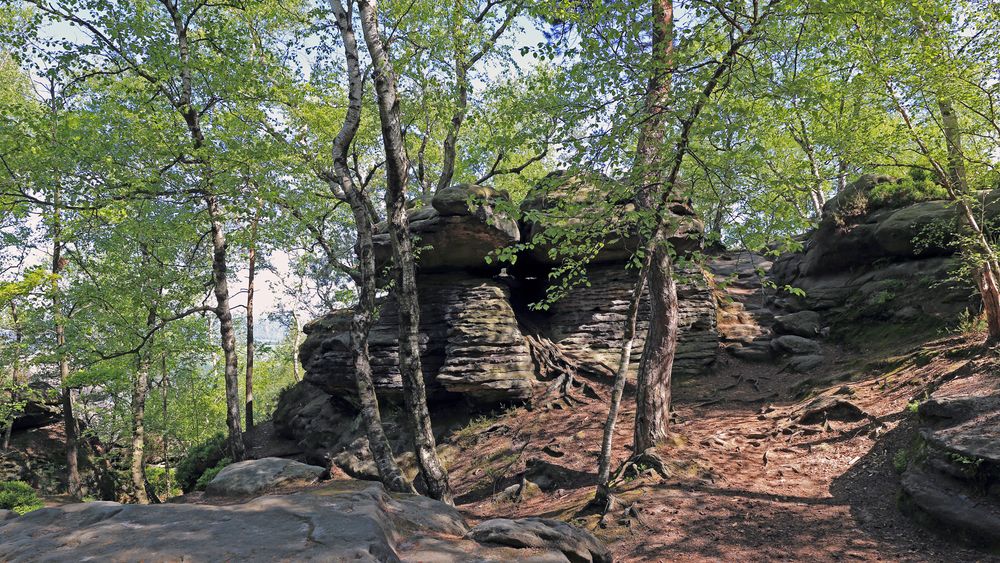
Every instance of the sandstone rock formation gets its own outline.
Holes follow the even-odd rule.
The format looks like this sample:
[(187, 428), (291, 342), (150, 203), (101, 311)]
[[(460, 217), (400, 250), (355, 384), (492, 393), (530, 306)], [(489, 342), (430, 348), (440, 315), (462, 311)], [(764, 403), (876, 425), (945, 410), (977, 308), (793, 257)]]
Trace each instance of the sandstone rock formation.
[(611, 560), (606, 548), (588, 533), (561, 522), (542, 519), (490, 521), (470, 529), (458, 511), (443, 503), (415, 495), (388, 495), (379, 483), (340, 481), (319, 489), (287, 495), (260, 497), (245, 503), (217, 506), (201, 504), (128, 505), (111, 502), (82, 503), (42, 509), (9, 520), (0, 515), (0, 560), (35, 561), (93, 560), (108, 561), (381, 561), (509, 561), (513, 560), (607, 562)]
[[(839, 336), (864, 342), (864, 332), (897, 323), (919, 328), (925, 332), (938, 330), (957, 319), (962, 312), (976, 307), (975, 291), (960, 273), (961, 259), (957, 254), (957, 213), (951, 202), (945, 200), (909, 201), (896, 199), (886, 202), (873, 195), (901, 181), (885, 176), (864, 176), (827, 203), (820, 226), (803, 239), (803, 252), (785, 254), (775, 261), (771, 273), (779, 287), (790, 286), (804, 290), (805, 296), (780, 297), (779, 304), (790, 310), (814, 310)], [(980, 192), (978, 206), (986, 222), (995, 221), (1000, 215), (1000, 191)]]
[(1000, 385), (993, 374), (980, 370), (945, 383), (918, 407), (921, 441), (898, 459), (906, 465), (902, 480), (905, 505), (913, 514), (931, 522), (935, 527), (972, 543), (997, 548), (1000, 544), (1000, 399)]
[[(515, 265), (486, 259), (494, 251), (536, 238), (544, 225), (556, 220), (574, 224), (592, 205), (605, 205), (594, 198), (603, 192), (576, 178), (555, 174), (521, 203), (524, 219), (519, 225), (504, 213), (510, 209), (507, 195), (484, 186), (458, 185), (443, 190), (410, 211), (411, 231), (419, 237), (420, 252), (417, 273), (421, 312), (421, 354), (430, 405), (439, 421), (457, 410), (469, 414), (468, 403), (486, 407), (530, 399), (548, 376), (532, 352), (528, 337), (547, 340), (580, 361), (616, 364), (623, 321), (635, 274), (624, 266), (639, 241), (626, 228), (600, 233), (599, 251), (586, 272), (587, 281), (541, 312), (528, 306), (545, 295), (551, 272), (558, 262), (548, 251), (547, 242), (522, 246)], [(357, 425), (349, 337), (350, 311), (335, 311), (307, 325), (299, 357), (305, 369), (304, 381), (284, 395), (273, 418), (279, 434), (298, 443), (311, 463), (333, 463), (353, 476), (369, 475), (365, 438)], [(717, 345), (715, 296), (705, 273), (695, 266), (679, 271), (680, 339), (674, 373), (679, 377), (697, 375), (715, 360)], [(385, 418), (394, 442), (404, 431), (396, 426), (391, 404), (399, 399), (403, 387), (398, 369), (396, 300), (390, 293), (381, 303), (379, 319), (369, 335), (375, 388), (388, 406)], [(687, 207), (676, 204), (675, 246), (684, 252), (700, 246), (700, 224)], [(388, 237), (381, 226), (375, 240), (377, 258), (384, 267), (390, 259)], [(648, 308), (643, 306), (637, 350), (641, 348), (649, 317)], [(576, 214), (567, 219), (566, 202), (574, 204)], [(629, 204), (614, 204), (627, 211)]]

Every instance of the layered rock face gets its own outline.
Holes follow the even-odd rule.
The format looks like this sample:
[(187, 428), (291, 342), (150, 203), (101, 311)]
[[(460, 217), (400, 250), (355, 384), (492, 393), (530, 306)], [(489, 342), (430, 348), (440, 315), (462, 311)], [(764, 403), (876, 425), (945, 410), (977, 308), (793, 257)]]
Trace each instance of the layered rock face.
[[(552, 306), (548, 324), (551, 338), (567, 349), (580, 355), (592, 357), (612, 366), (618, 364), (625, 317), (636, 274), (623, 268), (618, 263), (593, 266), (588, 274), (589, 286), (578, 288)], [(698, 375), (715, 360), (718, 343), (716, 328), (716, 306), (705, 276), (698, 268), (678, 272), (679, 326), (680, 336), (673, 371), (678, 376)], [(644, 295), (641, 303), (637, 334), (631, 368), (637, 370), (650, 319), (648, 300)]]
[[(463, 394), (478, 400), (523, 399), (529, 396), (535, 371), (510, 302), (510, 290), (498, 281), (467, 275), (428, 274), (420, 276), (421, 340), (422, 360), (428, 392), (433, 398), (449, 391)], [(351, 394), (355, 390), (350, 350), (350, 311), (339, 311), (315, 321), (304, 327), (308, 336), (299, 354), (306, 373), (305, 380), (333, 395)], [(379, 320), (371, 332), (369, 344), (375, 385), (379, 392), (390, 398), (398, 397), (402, 390), (401, 376), (398, 367), (398, 332), (396, 300), (390, 295), (382, 305)]]
[[(852, 333), (872, 325), (866, 321), (877, 321), (879, 326), (894, 323), (921, 325), (933, 331), (955, 321), (964, 311), (977, 309), (976, 291), (961, 272), (962, 260), (957, 254), (958, 215), (953, 203), (943, 200), (916, 201), (881, 201), (877, 194), (891, 189), (900, 181), (886, 176), (864, 176), (826, 204), (821, 225), (805, 239), (803, 251), (784, 255), (774, 262), (771, 273), (779, 286), (788, 285), (804, 290), (805, 296), (781, 298), (781, 304), (792, 310), (810, 309), (820, 312), (835, 332)], [(995, 222), (1000, 215), (1000, 192), (980, 193), (978, 206), (985, 223)]]
[[(562, 259), (550, 252), (549, 240), (521, 246), (515, 266), (486, 259), (492, 252), (535, 239), (550, 220), (570, 225), (587, 216), (588, 203), (603, 192), (571, 178), (553, 174), (546, 187), (530, 195), (521, 206), (525, 219), (520, 225), (502, 213), (510, 205), (506, 195), (483, 186), (459, 185), (438, 192), (433, 199), (410, 212), (411, 230), (418, 238), (417, 281), (421, 308), (420, 341), (424, 374), (432, 410), (452, 412), (457, 401), (489, 405), (529, 399), (545, 377), (533, 359), (526, 335), (551, 340), (568, 353), (585, 361), (617, 364), (624, 318), (636, 273), (624, 266), (639, 242), (636, 237), (614, 232), (602, 233), (586, 270), (587, 283), (578, 285), (544, 311), (532, 310), (528, 305), (544, 296), (552, 273)], [(350, 404), (355, 392), (349, 333), (351, 311), (336, 311), (306, 326), (307, 337), (299, 353), (306, 373), (304, 382), (279, 403), (274, 423), (281, 435), (301, 442), (313, 462), (337, 460), (338, 452), (353, 451), (340, 465), (352, 475), (367, 472), (357, 423), (331, 425), (333, 420), (351, 421), (356, 414)], [(680, 339), (674, 372), (679, 376), (697, 375), (714, 360), (717, 346), (715, 299), (703, 271), (693, 268), (678, 273)], [(379, 318), (370, 335), (371, 360), (376, 391), (389, 405), (400, 398), (403, 386), (398, 368), (398, 330), (396, 300), (390, 293), (380, 305)], [(699, 247), (701, 223), (680, 204), (673, 211), (677, 219), (672, 243), (682, 252)], [(376, 256), (381, 267), (389, 265), (391, 253), (385, 225), (377, 227)], [(649, 307), (644, 301), (636, 350), (640, 350), (649, 321)], [(562, 204), (568, 201), (577, 206), (571, 215)], [(639, 352), (634, 353), (633, 368), (638, 368)], [(328, 451), (324, 461), (317, 454)]]

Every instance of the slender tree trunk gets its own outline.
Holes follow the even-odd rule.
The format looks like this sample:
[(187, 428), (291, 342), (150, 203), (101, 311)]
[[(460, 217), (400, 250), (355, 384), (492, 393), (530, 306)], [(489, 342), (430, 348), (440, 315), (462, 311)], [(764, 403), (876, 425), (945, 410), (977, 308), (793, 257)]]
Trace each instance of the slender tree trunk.
[(621, 352), (618, 365), (613, 384), (609, 411), (603, 432), (601, 449), (598, 466), (597, 494), (595, 499), (599, 502), (607, 502), (610, 496), (609, 482), (614, 434), (621, 402), (631, 361), (631, 353), (636, 338), (638, 313), (649, 268), (649, 261), (648, 257), (643, 263), (633, 289), (626, 315)]
[(259, 217), (259, 212), (255, 212), (252, 222), (249, 256), (248, 288), (246, 306), (247, 310), (246, 317), (247, 330), (246, 341), (245, 403), (246, 431), (251, 431), (254, 426), (254, 417), (253, 408), (254, 404), (253, 391), (253, 379), (255, 350), (254, 333), (254, 299), (256, 264), (256, 240)]
[(977, 262), (974, 273), (975, 281), (980, 293), (987, 322), (989, 341), (1000, 341), (1000, 283), (997, 278), (1000, 274), (1000, 263), (987, 236), (976, 218), (975, 213), (967, 200), (971, 196), (968, 182), (962, 145), (961, 131), (957, 115), (950, 100), (941, 97), (938, 103), (942, 118), (942, 126), (946, 142), (948, 157), (947, 184), (951, 185), (950, 196), (958, 203), (961, 218), (972, 233), (976, 242), (978, 256), (972, 258)]
[(301, 329), (297, 313), (293, 309), (292, 313), (293, 329), (292, 369), (294, 382), (300, 381), (299, 368), (299, 349), (301, 337)]
[(245, 459), (245, 449), (241, 426), (238, 372), (238, 362), (227, 278), (226, 243), (222, 222), (222, 212), (216, 196), (207, 196), (205, 199), (210, 218), (212, 231), (214, 292), (217, 302), (215, 312), (220, 324), (221, 343), (224, 357), (224, 373), (226, 401), (226, 416), (228, 432), (230, 456), (233, 461), (239, 461)]
[(164, 465), (166, 485), (165, 495), (164, 499), (169, 498), (172, 490), (172, 485), (171, 470), (169, 456), (169, 429), (168, 406), (168, 396), (169, 382), (166, 355), (162, 353), (160, 359), (161, 381), (161, 393), (163, 425), (162, 436), (162, 453)]
[(78, 453), (79, 429), (74, 410), (72, 389), (69, 384), (70, 371), (66, 348), (65, 330), (62, 317), (61, 291), (59, 285), (59, 278), (65, 266), (65, 259), (61, 256), (62, 251), (61, 196), (60, 190), (57, 186), (53, 200), (53, 240), (52, 273), (55, 278), (53, 282), (52, 312), (53, 316), (61, 387), (62, 414), (64, 421), (67, 469), (67, 490), (70, 497), (79, 498), (81, 494), (81, 482), (78, 465)]
[(404, 397), (412, 428), (413, 444), (421, 475), (426, 483), (429, 496), (448, 503), (453, 503), (447, 472), (438, 457), (427, 402), (419, 349), (419, 307), (415, 276), (413, 247), (409, 232), (405, 201), (408, 167), (403, 139), (398, 95), (394, 71), (379, 32), (374, 0), (358, 0), (363, 33), (372, 61), (383, 143), (385, 151), (386, 189), (385, 198), (389, 231), (396, 273), (396, 294), (399, 305), (399, 363), (404, 390)]
[(841, 157), (838, 162), (837, 191), (838, 194), (843, 192), (847, 185), (848, 163)]
[[(12, 361), (12, 388), (10, 394), (10, 399), (12, 403), (17, 403), (20, 398), (22, 379), (21, 358), (20, 360), (23, 338), (23, 332), (20, 325), (19, 318), (19, 313), (15, 301), (11, 300), (9, 304), (14, 332), (14, 351)], [(10, 447), (10, 441), (14, 422), (16, 418), (16, 414), (12, 413), (10, 419), (6, 422), (2, 444), (2, 449), (7, 451)]]
[[(362, 104), (363, 84), (359, 61), (356, 36), (350, 16), (339, 0), (329, 0), (344, 44), (349, 84), (349, 103), (343, 126), (334, 141), (333, 152), (336, 183), (350, 206), (354, 217), (357, 234), (356, 251), (358, 262), (356, 281), (359, 292), (359, 299), (354, 311), (351, 328), (352, 356), (355, 372), (355, 378), (362, 416), (370, 449), (382, 483), (388, 490), (396, 492), (415, 492), (397, 464), (383, 427), (371, 369), (368, 340), (376, 309), (376, 265), (374, 256), (372, 210), (369, 198), (355, 187), (347, 162), (348, 150), (360, 124)], [(298, 319), (294, 316), (296, 327), (296, 356), (298, 347)]]
[[(149, 498), (146, 493), (145, 464), (144, 460), (145, 448), (145, 405), (149, 383), (149, 362), (146, 354), (142, 353), (138, 359), (135, 379), (133, 383), (132, 406), (132, 435), (130, 457), (130, 475), (134, 498), (138, 504), (149, 504)], [(155, 317), (151, 311), (151, 316)]]
[(351, 329), (352, 356), (361, 411), (370, 448), (381, 480), (388, 490), (400, 492), (414, 492), (412, 485), (408, 482), (395, 461), (394, 454), (383, 429), (378, 401), (373, 381), (368, 341), (376, 307), (376, 273), (372, 232), (373, 228), (364, 202), (360, 201), (361, 194), (352, 189), (349, 194), (358, 234), (356, 250), (362, 272), (359, 287), (359, 301), (353, 314)]

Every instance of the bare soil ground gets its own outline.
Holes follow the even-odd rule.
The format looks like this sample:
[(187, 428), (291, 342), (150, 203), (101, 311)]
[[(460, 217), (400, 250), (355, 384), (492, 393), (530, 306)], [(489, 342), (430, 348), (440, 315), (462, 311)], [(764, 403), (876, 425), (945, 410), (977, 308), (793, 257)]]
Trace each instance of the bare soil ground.
[[(599, 526), (599, 513), (587, 505), (594, 492), (596, 463), (607, 404), (600, 399), (572, 408), (529, 411), (521, 407), (481, 419), (452, 435), (451, 477), (460, 509), (474, 522), (495, 517), (547, 516), (567, 520), (590, 530), (610, 545), (618, 561), (1000, 561), (996, 555), (956, 544), (916, 524), (897, 507), (900, 457), (915, 434), (915, 419), (907, 404), (962, 370), (994, 370), (1000, 362), (980, 349), (976, 337), (950, 337), (902, 351), (898, 356), (873, 360), (834, 348), (824, 350), (828, 363), (808, 374), (795, 374), (777, 364), (748, 364), (722, 355), (709, 376), (675, 383), (673, 436), (659, 453), (671, 463), (672, 475), (667, 479), (645, 476), (619, 484), (620, 497), (634, 506), (638, 518), (619, 511)], [(529, 458), (553, 464), (560, 474), (557, 488), (527, 494), (518, 502), (502, 492), (518, 482)], [(834, 411), (810, 424), (800, 422), (805, 407), (818, 397), (850, 402), (864, 414), (839, 418)], [(631, 444), (633, 405), (628, 389), (615, 441), (617, 460), (625, 459)]]

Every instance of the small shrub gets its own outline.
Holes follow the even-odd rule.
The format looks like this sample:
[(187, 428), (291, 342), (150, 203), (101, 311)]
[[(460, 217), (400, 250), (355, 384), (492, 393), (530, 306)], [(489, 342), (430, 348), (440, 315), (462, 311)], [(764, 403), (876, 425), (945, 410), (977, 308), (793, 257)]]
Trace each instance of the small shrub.
[(907, 453), (908, 453), (906, 449), (901, 449), (897, 451), (893, 458), (893, 467), (897, 473), (902, 474), (906, 469), (908, 465), (909, 461)]
[(206, 489), (208, 485), (218, 474), (224, 468), (233, 462), (230, 458), (226, 457), (221, 459), (215, 466), (204, 471), (197, 481), (194, 488), (197, 490), (202, 491)]
[(955, 333), (967, 335), (978, 333), (986, 330), (986, 318), (985, 313), (980, 314), (976, 314), (966, 309), (959, 316), (955, 329)]
[(177, 482), (184, 492), (190, 492), (196, 489), (196, 485), (203, 474), (207, 470), (216, 466), (224, 458), (226, 441), (225, 435), (220, 433), (203, 443), (191, 448), (177, 466), (176, 471)]
[(39, 500), (35, 491), (30, 485), (22, 481), (6, 481), (0, 483), (0, 509), (12, 510), (20, 515), (43, 507), (43, 503)]

